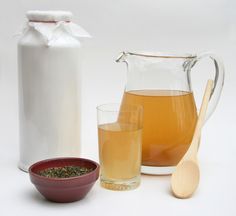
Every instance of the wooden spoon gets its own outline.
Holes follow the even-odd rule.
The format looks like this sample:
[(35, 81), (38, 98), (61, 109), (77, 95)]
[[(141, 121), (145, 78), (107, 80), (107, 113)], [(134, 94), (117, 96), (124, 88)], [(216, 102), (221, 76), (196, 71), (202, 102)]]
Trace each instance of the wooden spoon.
[(197, 188), (199, 183), (200, 176), (200, 172), (197, 157), (198, 147), (198, 143), (201, 133), (201, 129), (203, 125), (208, 104), (211, 94), (213, 86), (213, 80), (208, 80), (201, 106), (198, 119), (191, 144), (188, 150), (181, 160), (178, 164), (175, 171), (172, 175), (171, 181), (171, 185), (173, 193), (177, 198), (187, 198), (191, 196)]

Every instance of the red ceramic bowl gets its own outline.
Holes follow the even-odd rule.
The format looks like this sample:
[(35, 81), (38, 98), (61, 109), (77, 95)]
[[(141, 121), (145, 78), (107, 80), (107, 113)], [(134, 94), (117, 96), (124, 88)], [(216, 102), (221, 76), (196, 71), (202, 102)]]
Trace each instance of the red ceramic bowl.
[[(40, 193), (47, 199), (54, 202), (58, 202), (62, 203), (69, 202), (73, 202), (81, 199), (85, 197), (95, 183), (99, 176), (99, 165), (95, 162), (91, 160), (82, 158), (56, 158), (54, 159), (44, 160), (36, 163), (32, 165), (29, 169), (29, 173), (31, 181), (35, 186)], [(93, 171), (83, 175), (75, 177), (67, 178), (49, 178), (38, 175), (40, 171), (48, 168), (57, 167), (62, 167), (64, 166), (80, 166), (88, 168), (93, 168)]]

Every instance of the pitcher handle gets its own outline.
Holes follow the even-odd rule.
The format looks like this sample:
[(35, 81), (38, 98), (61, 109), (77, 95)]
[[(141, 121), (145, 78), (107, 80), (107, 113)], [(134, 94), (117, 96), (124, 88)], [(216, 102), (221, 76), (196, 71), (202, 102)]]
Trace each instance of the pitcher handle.
[(192, 89), (191, 85), (190, 74), (191, 68), (198, 62), (202, 59), (205, 58), (209, 58), (213, 60), (215, 67), (215, 72), (214, 85), (209, 103), (207, 112), (205, 120), (207, 121), (214, 111), (218, 103), (222, 90), (222, 88), (224, 84), (224, 78), (225, 74), (224, 70), (224, 66), (221, 59), (217, 56), (215, 54), (209, 53), (203, 53), (199, 55), (198, 55), (191, 61), (190, 66), (188, 72), (188, 77), (191, 90)]

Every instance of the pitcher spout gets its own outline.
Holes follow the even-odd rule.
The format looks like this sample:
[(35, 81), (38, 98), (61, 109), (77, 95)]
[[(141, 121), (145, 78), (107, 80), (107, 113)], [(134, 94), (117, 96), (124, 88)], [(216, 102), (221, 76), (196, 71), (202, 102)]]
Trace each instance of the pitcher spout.
[(124, 62), (126, 62), (126, 59), (129, 53), (128, 52), (124, 52), (124, 51), (120, 53), (116, 60), (117, 63)]

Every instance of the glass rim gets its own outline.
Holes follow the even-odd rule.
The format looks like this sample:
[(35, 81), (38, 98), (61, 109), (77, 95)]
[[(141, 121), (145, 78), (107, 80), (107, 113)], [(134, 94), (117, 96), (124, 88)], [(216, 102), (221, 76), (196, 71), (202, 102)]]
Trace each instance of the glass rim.
[[(121, 103), (106, 103), (99, 105), (96, 107), (97, 111), (106, 112), (114, 113), (119, 112), (131, 112), (134, 110), (130, 110), (124, 109), (126, 110), (120, 110), (119, 108), (121, 107)], [(134, 107), (143, 111), (143, 107), (141, 105), (129, 104), (125, 104), (125, 107)], [(110, 105), (116, 107), (117, 109), (113, 110), (115, 109), (111, 110), (113, 109), (102, 109), (102, 107), (108, 106)]]

